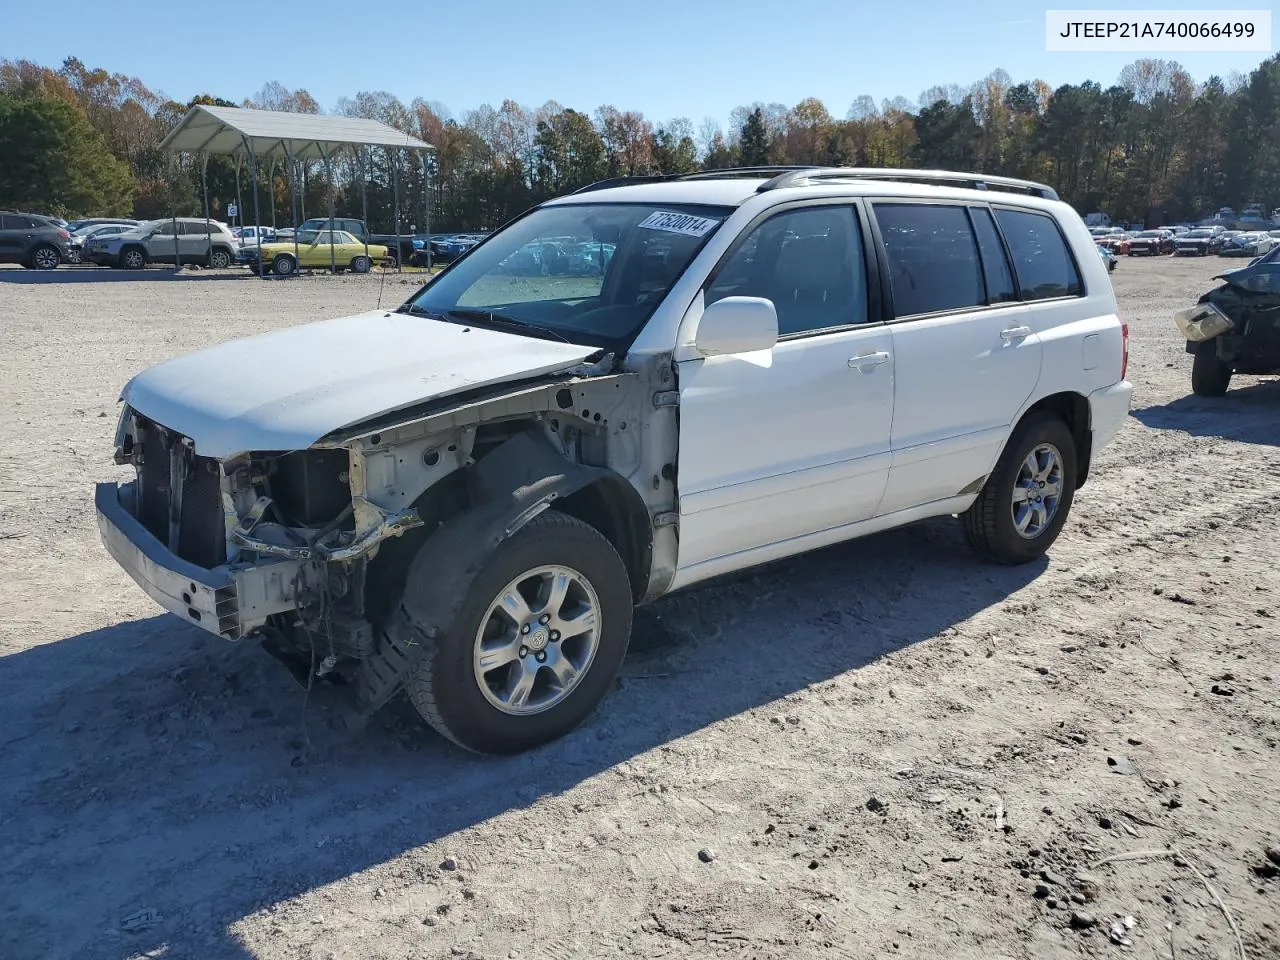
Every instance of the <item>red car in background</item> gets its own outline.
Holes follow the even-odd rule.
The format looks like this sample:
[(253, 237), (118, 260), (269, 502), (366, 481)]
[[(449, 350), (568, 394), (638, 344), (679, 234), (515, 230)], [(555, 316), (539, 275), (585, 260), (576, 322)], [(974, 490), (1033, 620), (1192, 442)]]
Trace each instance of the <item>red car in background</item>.
[(1128, 254), (1130, 250), (1130, 236), (1122, 232), (1095, 238), (1095, 243), (1107, 249), (1114, 255), (1118, 256)]

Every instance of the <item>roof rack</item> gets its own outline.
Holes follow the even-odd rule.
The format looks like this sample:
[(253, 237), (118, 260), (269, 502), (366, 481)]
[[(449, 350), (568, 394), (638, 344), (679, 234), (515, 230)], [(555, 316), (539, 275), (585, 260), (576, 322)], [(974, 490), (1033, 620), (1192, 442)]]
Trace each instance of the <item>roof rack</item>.
[(818, 171), (825, 168), (815, 166), (793, 165), (767, 165), (720, 168), (684, 174), (654, 175), (634, 175), (609, 178), (592, 183), (573, 191), (574, 195), (588, 192), (622, 186), (662, 182), (748, 178), (773, 178), (790, 173), (806, 171)]
[(1023, 193), (1049, 200), (1059, 200), (1057, 192), (1045, 184), (1013, 178), (951, 171), (884, 168), (868, 168), (808, 167), (781, 173), (760, 186), (758, 193), (823, 180), (877, 180), (931, 184), (950, 184), (973, 189)]

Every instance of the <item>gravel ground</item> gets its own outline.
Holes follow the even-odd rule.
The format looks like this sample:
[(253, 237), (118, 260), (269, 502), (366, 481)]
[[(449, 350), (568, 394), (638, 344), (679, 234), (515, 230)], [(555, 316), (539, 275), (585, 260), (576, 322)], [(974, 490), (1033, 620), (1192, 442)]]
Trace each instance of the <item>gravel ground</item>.
[[(667, 599), (646, 611), (617, 689), (581, 731), (532, 755), (496, 760), (462, 755), (396, 703), (362, 732), (341, 729), (325, 692), (310, 699), (254, 644), (227, 645), (160, 613), (104, 554), (91, 513), (91, 483), (118, 475), (109, 458), (118, 389), (132, 373), (163, 358), (240, 335), (374, 307), (381, 279), (316, 277), (278, 284), (205, 272), (183, 275), (0, 271), (0, 395), (7, 410), (0, 445), (0, 957), (10, 960), (158, 957), (203, 960), (261, 958), (916, 957), (983, 960), (1122, 954), (1183, 959), (1280, 956), (1280, 884), (1264, 850), (1280, 845), (1280, 541), (1280, 383), (1240, 378), (1224, 401), (1189, 397), (1189, 363), (1169, 317), (1209, 286), (1217, 260), (1123, 260), (1113, 278), (1132, 334), (1133, 417), (1102, 455), (1048, 561), (1012, 570), (971, 560), (953, 522), (932, 522), (854, 542)], [(381, 302), (397, 304), (413, 288), (392, 276)]]

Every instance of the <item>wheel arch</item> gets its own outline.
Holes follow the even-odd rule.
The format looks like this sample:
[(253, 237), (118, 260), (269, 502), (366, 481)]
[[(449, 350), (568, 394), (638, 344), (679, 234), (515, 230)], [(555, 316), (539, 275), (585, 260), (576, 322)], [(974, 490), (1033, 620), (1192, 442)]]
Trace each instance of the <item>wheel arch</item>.
[[(614, 546), (624, 562), (635, 603), (647, 587), (653, 535), (644, 503), (631, 485), (608, 469), (569, 461), (532, 425), (504, 441), (471, 466), (455, 472), (423, 494), (420, 503), (434, 502), (435, 526), (401, 555), (404, 594), (390, 612), (382, 632), (389, 646), (373, 658), (379, 665), (361, 668), (378, 682), (360, 696), (364, 710), (372, 712), (400, 687), (427, 641), (449, 626), (465, 598), (472, 579), (499, 546), (547, 509), (559, 510), (592, 526)], [(443, 492), (452, 483), (452, 495)]]
[(1014, 426), (1014, 430), (1029, 417), (1044, 412), (1050, 413), (1064, 421), (1070, 430), (1075, 442), (1077, 458), (1076, 489), (1082, 487), (1088, 479), (1092, 452), (1092, 434), (1091, 411), (1087, 397), (1073, 391), (1064, 391), (1043, 397), (1028, 407)]

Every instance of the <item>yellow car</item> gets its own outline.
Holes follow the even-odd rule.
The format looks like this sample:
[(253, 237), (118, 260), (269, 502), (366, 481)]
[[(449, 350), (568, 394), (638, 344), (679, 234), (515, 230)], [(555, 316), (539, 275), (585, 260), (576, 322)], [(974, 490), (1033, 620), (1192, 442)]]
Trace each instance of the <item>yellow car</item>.
[[(293, 240), (262, 243), (261, 252), (264, 268), (280, 276), (287, 276), (302, 268), (320, 268), (329, 269), (331, 265), (340, 270), (350, 270), (357, 273), (367, 273), (374, 263), (383, 261), (389, 253), (387, 246), (372, 244), (366, 245), (347, 231), (308, 231), (297, 235), (296, 254)], [(256, 263), (259, 251), (255, 241), (244, 245), (238, 258), (241, 262)]]

